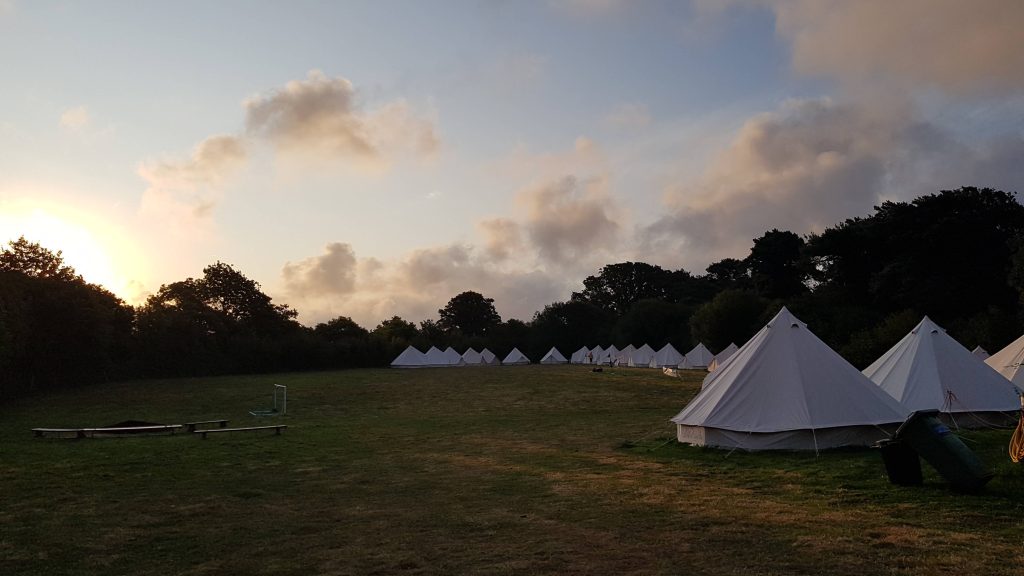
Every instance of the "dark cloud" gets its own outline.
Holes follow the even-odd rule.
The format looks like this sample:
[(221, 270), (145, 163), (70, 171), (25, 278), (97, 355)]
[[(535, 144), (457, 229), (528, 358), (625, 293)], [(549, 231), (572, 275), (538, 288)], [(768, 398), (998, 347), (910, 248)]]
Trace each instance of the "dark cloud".
[(593, 253), (615, 247), (620, 227), (614, 217), (617, 206), (608, 193), (606, 180), (602, 178), (592, 178), (581, 182), (571, 175), (521, 192), (517, 199), (526, 209), (526, 220), (524, 224), (530, 243), (542, 259), (556, 263), (560, 263), (582, 258), (589, 258)]

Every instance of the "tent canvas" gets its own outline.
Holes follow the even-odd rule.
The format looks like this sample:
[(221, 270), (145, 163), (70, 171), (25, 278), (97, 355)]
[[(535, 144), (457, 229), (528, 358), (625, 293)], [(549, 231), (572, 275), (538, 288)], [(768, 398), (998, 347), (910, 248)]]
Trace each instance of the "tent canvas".
[(542, 364), (564, 364), (568, 362), (564, 356), (558, 351), (556, 347), (552, 347), (542, 358), (540, 362)]
[(628, 366), (632, 355), (637, 349), (631, 344), (620, 350), (615, 359), (617, 365), (622, 366)]
[(708, 371), (712, 372), (717, 369), (733, 354), (739, 349), (735, 343), (730, 343), (727, 347), (717, 354), (708, 366)]
[(605, 349), (600, 358), (599, 364), (607, 364), (611, 365), (618, 358), (619, 350), (613, 345), (611, 345)]
[(587, 359), (587, 355), (589, 351), (585, 345), (572, 354), (570, 359), (572, 364), (581, 364), (586, 363)]
[(410, 345), (393, 360), (390, 366), (394, 368), (419, 368), (427, 365), (425, 354), (416, 348)]
[(483, 358), (481, 354), (470, 347), (461, 355), (461, 364), (471, 366), (484, 364)]
[(984, 348), (979, 345), (972, 350), (972, 354), (976, 356), (980, 359), (984, 360), (991, 356)]
[(495, 354), (485, 347), (480, 353), (482, 360), (483, 364), (493, 365), (500, 364)]
[(441, 366), (449, 366), (449, 359), (447, 355), (436, 347), (431, 346), (425, 354), (426, 364), (428, 366), (434, 367)]
[(877, 360), (862, 372), (910, 411), (934, 409), (954, 416), (953, 421), (960, 426), (987, 426), (992, 419), (984, 413), (1001, 412), (1015, 413), (1020, 407), (1018, 396), (1008, 381), (961, 345), (926, 316), (915, 328)]
[(450, 345), (444, 352), (448, 365), (456, 366), (460, 364), (462, 360), (462, 356), (453, 348)]
[(701, 342), (691, 350), (685, 354), (683, 359), (679, 365), (680, 368), (691, 369), (698, 369), (702, 368), (706, 369), (714, 359), (714, 355)]
[(1024, 336), (1022, 336), (985, 360), (985, 363), (994, 369), (1007, 379), (1019, 390), (1024, 390), (1024, 370), (1021, 370), (1021, 364), (1024, 359)]
[(650, 363), (651, 368), (677, 367), (683, 359), (683, 355), (677, 351), (671, 343), (668, 343), (655, 353)]
[(502, 364), (507, 365), (513, 365), (530, 364), (531, 362), (525, 355), (516, 348), (513, 348), (506, 357), (502, 360)]
[(655, 354), (655, 352), (649, 345), (645, 343), (634, 351), (630, 356), (628, 365), (631, 367), (648, 367)]
[(813, 450), (850, 445), (866, 446), (888, 437), (909, 414), (909, 410), (897, 402), (820, 340), (784, 307), (776, 316), (717, 370), (709, 374), (701, 391), (672, 421), (677, 424), (677, 439), (683, 443), (752, 450), (776, 449)]
[(599, 364), (604, 353), (604, 351), (600, 345), (596, 346), (590, 351), (588, 364)]

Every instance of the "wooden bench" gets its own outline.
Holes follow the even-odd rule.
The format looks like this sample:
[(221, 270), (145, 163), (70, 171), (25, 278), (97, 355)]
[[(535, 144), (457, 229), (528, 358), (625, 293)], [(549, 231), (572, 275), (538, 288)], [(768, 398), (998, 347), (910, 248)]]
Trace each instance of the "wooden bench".
[(282, 430), (287, 428), (287, 425), (269, 425), (267, 426), (246, 427), (238, 428), (221, 428), (197, 430), (193, 431), (194, 434), (200, 434), (204, 440), (207, 438), (207, 434), (231, 432), (254, 431), (274, 429), (276, 434), (280, 435)]
[(201, 426), (217, 424), (221, 428), (225, 428), (229, 420), (225, 419), (218, 420), (210, 420), (206, 421), (190, 422), (184, 424), (188, 429), (189, 432), (195, 432), (197, 427)]
[(36, 437), (43, 437), (48, 434), (53, 434), (64, 437), (60, 435), (74, 433), (74, 438), (78, 438), (93, 437), (97, 434), (108, 434), (112, 435), (123, 436), (140, 433), (148, 433), (169, 432), (173, 434), (183, 426), (181, 425), (155, 425), (153, 426), (123, 427), (91, 428), (37, 428), (31, 429)]

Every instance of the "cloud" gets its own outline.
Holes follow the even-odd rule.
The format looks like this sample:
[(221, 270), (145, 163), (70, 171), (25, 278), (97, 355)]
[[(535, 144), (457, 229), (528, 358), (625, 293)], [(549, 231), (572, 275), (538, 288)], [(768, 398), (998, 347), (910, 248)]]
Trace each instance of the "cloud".
[(523, 243), (519, 224), (513, 220), (506, 218), (485, 219), (477, 223), (477, 227), (485, 237), (484, 248), (487, 254), (496, 261), (502, 261), (507, 259), (520, 251)]
[(820, 231), (847, 218), (870, 213), (873, 206), (886, 199), (905, 200), (944, 189), (967, 185), (994, 186), (1012, 190), (1024, 184), (1024, 168), (1012, 159), (1024, 149), (1024, 141), (1019, 134), (1004, 136), (980, 146), (964, 143), (953, 134), (903, 109), (892, 111), (819, 99), (786, 102), (778, 111), (753, 117), (740, 129), (730, 146), (712, 162), (705, 174), (695, 180), (678, 183), (665, 194), (669, 213), (641, 230), (640, 238), (646, 251), (677, 255), (675, 264), (697, 269), (725, 257), (745, 257), (752, 240), (772, 228), (787, 229), (801, 234)]
[[(326, 253), (303, 260), (298, 264), (286, 264), (282, 271), (290, 302), (299, 310), (301, 320), (308, 324), (325, 321), (340, 315), (349, 316), (370, 329), (382, 320), (397, 315), (414, 322), (437, 317), (437, 312), (450, 298), (466, 290), (475, 290), (493, 299), (501, 317), (528, 319), (546, 304), (567, 296), (571, 288), (563, 279), (538, 270), (503, 271), (485, 254), (481, 254), (471, 246), (456, 244), (417, 249), (394, 261), (386, 262), (371, 258), (358, 259), (347, 244), (333, 243), (324, 248)], [(337, 273), (342, 279), (332, 278)]]
[(243, 104), (246, 114), (246, 134), (268, 140), (280, 153), (344, 161), (373, 169), (386, 168), (390, 157), (409, 152), (419, 158), (430, 158), (439, 151), (440, 144), (432, 122), (416, 116), (404, 101), (396, 101), (369, 112), (361, 109), (356, 90), (350, 81), (341, 77), (332, 78), (315, 69), (303, 80), (291, 80), (283, 88), (264, 95), (251, 96)]
[(649, 112), (645, 106), (638, 104), (622, 104), (605, 117), (605, 122), (610, 125), (618, 128), (635, 129), (646, 127), (651, 121), (651, 117)]
[(325, 248), (324, 254), (304, 259), (296, 263), (287, 262), (281, 271), (287, 292), (312, 296), (349, 294), (355, 289), (356, 265), (357, 261), (353, 249), (349, 244), (339, 243), (330, 243)]
[(78, 131), (83, 129), (91, 123), (91, 116), (85, 106), (79, 106), (67, 110), (63, 112), (60, 118), (60, 125), (64, 128), (71, 131)]
[(988, 92), (1008, 92), (1024, 88), (1024, 35), (1020, 31), (1020, 23), (1024, 21), (1024, 4), (1018, 0), (986, 0), (974, 2), (955, 0), (860, 0), (855, 2), (810, 0), (771, 0), (770, 4), (776, 15), (777, 33), (792, 43), (792, 65), (798, 72), (837, 78), (849, 86), (867, 84), (882, 86), (889, 91), (902, 88), (932, 87), (959, 94), (976, 94)]
[(221, 196), (220, 187), (224, 180), (241, 168), (247, 160), (246, 148), (241, 140), (235, 137), (221, 135), (208, 138), (198, 144), (188, 158), (181, 160), (168, 160), (144, 163), (138, 169), (139, 174), (149, 185), (140, 202), (140, 215), (163, 228), (170, 228), (180, 236), (207, 235), (212, 233), (211, 216)]
[(608, 195), (607, 182), (604, 178), (592, 178), (581, 181), (573, 176), (567, 176), (558, 180), (522, 191), (517, 197), (518, 203), (526, 209), (527, 217), (524, 225), (530, 242), (542, 258), (559, 263), (581, 258), (588, 258), (593, 253), (614, 247), (618, 238), (619, 226), (614, 216), (617, 205)]

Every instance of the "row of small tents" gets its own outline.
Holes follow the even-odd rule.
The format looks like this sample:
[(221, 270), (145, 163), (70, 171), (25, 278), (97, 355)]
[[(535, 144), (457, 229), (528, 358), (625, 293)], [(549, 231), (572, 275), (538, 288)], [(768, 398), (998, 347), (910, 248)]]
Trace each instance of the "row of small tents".
[[(684, 355), (669, 343), (656, 351), (647, 344), (637, 347), (630, 345), (620, 350), (613, 345), (606, 348), (598, 346), (592, 349), (582, 347), (567, 358), (554, 346), (540, 360), (540, 364), (578, 364), (660, 368), (704, 369), (713, 370), (731, 356), (739, 348), (733, 343), (716, 355), (701, 343)], [(532, 363), (527, 357), (515, 347), (504, 359), (499, 361), (495, 355), (486, 348), (479, 353), (471, 347), (461, 354), (449, 346), (444, 352), (433, 346), (425, 353), (413, 346), (409, 346), (391, 362), (391, 367), (400, 368), (489, 365), (515, 365)]]
[(960, 427), (985, 427), (1008, 424), (1021, 407), (1021, 391), (1024, 387), (1024, 336), (985, 360), (980, 352), (967, 350), (926, 316), (912, 331), (862, 372), (855, 368), (812, 333), (807, 326), (783, 307), (771, 321), (703, 380), (701, 390), (673, 419), (681, 443), (753, 450), (776, 449), (813, 450), (843, 446), (868, 446), (887, 438), (915, 411), (938, 410), (946, 423)]
[(425, 353), (410, 345), (392, 361), (390, 367), (397, 368), (448, 367), (457, 366), (492, 365), (512, 365), (531, 364), (530, 360), (515, 347), (504, 359), (499, 361), (496, 355), (486, 348), (478, 352), (471, 347), (461, 354), (449, 346), (444, 352), (432, 345)]

